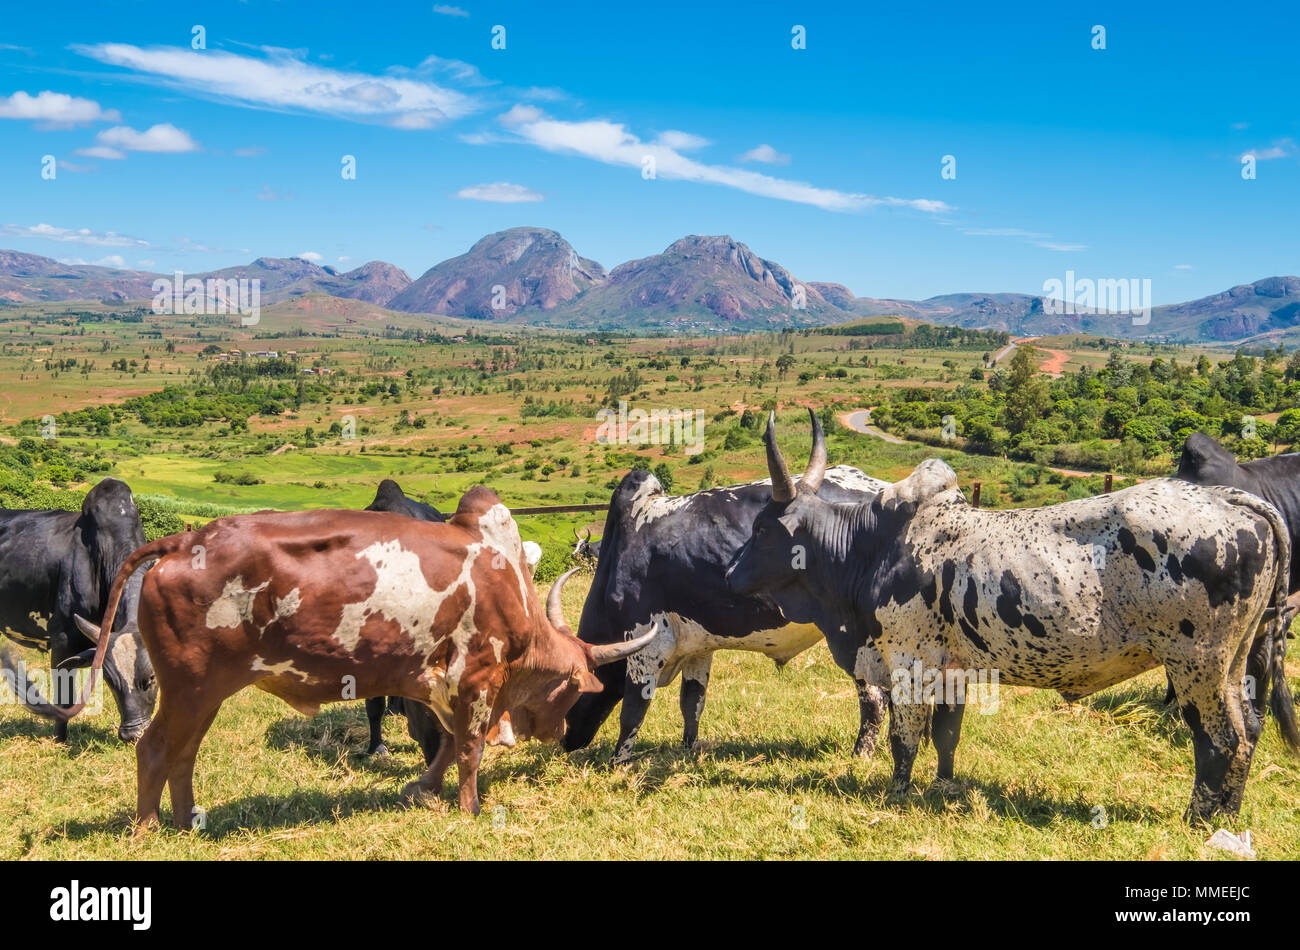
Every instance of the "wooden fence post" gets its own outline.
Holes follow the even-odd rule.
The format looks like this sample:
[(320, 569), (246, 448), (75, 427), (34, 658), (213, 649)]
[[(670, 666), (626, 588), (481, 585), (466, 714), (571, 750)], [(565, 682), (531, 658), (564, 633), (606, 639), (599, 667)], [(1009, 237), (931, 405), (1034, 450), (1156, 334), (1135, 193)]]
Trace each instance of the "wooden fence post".
[(975, 508), (979, 508), (980, 502), (981, 486), (981, 482), (973, 482), (972, 499), (972, 506)]
[(1113, 476), (1110, 472), (1104, 475), (1104, 493), (1110, 493), (1112, 489)]

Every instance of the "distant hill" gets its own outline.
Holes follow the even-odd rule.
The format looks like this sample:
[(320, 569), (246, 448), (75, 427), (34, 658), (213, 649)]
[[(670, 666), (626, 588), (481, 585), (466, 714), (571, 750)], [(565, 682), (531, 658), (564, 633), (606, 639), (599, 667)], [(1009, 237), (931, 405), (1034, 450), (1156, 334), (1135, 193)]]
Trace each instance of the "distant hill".
[[(728, 236), (686, 236), (656, 255), (624, 263), (610, 271), (580, 254), (557, 232), (540, 227), (518, 227), (484, 236), (465, 253), (435, 265), (414, 281), (394, 265), (375, 260), (346, 273), (299, 258), (259, 258), (251, 264), (185, 276), (199, 278), (259, 278), (264, 306), (309, 294), (326, 294), (413, 314), (450, 316), (489, 322), (612, 330), (743, 331), (834, 324), (872, 316), (900, 316), (915, 321), (1032, 336), (1081, 333), (1124, 338), (1226, 343), (1257, 341), (1300, 343), (1300, 277), (1269, 277), (1196, 300), (1155, 308), (1147, 324), (1135, 324), (1129, 315), (1101, 313), (1052, 314), (1044, 296), (1018, 293), (955, 293), (918, 300), (858, 297), (840, 283), (799, 281), (788, 270)], [(0, 303), (87, 300), (121, 302), (151, 299), (153, 280), (170, 275), (90, 265), (67, 265), (36, 255), (0, 250)]]
[[(0, 299), (13, 303), (70, 300), (98, 300), (113, 301), (148, 300), (154, 296), (153, 281), (159, 278), (171, 279), (173, 275), (89, 265), (66, 265), (49, 258), (0, 249)], [(186, 273), (186, 279), (260, 279), (261, 301), (266, 305), (306, 293), (322, 293), (374, 303), (384, 303), (412, 283), (402, 270), (383, 262), (372, 262), (345, 273), (298, 258), (262, 258), (249, 264), (208, 272)]]
[(551, 311), (585, 291), (604, 283), (608, 274), (599, 263), (582, 257), (556, 232), (543, 228), (519, 227), (488, 235), (474, 244), (467, 253), (436, 265), (387, 303), (391, 309), (419, 313), (435, 313), (489, 320), (508, 320), (523, 310)]
[(854, 318), (854, 314), (830, 303), (813, 285), (802, 285), (784, 268), (753, 253), (746, 245), (726, 236), (691, 236), (675, 241), (663, 253), (618, 265), (603, 284), (554, 311), (546, 322), (609, 328), (633, 324), (641, 328), (724, 329), (753, 329), (838, 322)]

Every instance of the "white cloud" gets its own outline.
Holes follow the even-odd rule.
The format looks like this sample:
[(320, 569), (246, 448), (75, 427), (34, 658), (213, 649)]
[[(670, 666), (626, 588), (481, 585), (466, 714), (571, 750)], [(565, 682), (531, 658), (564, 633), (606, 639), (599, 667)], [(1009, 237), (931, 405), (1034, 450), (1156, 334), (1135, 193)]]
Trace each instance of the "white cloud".
[(781, 179), (742, 169), (705, 164), (689, 158), (660, 140), (645, 143), (621, 124), (602, 120), (571, 122), (552, 119), (533, 106), (516, 105), (498, 120), (521, 141), (550, 152), (577, 155), (612, 165), (641, 168), (646, 158), (654, 158), (656, 178), (682, 180), (721, 185), (759, 196), (800, 203), (835, 211), (855, 211), (878, 207), (904, 207), (932, 213), (952, 210), (945, 202), (929, 199), (911, 199), (846, 192), (816, 187), (806, 183)]
[(36, 238), (61, 242), (82, 244), (90, 246), (121, 247), (131, 246), (138, 247), (148, 247), (150, 242), (116, 233), (112, 231), (100, 232), (87, 228), (69, 229), (42, 223), (34, 226), (23, 226), (12, 224), (0, 225), (0, 235), (10, 237)]
[(268, 185), (263, 184), (261, 191), (256, 196), (258, 200), (265, 201), (293, 200), (295, 196), (293, 192), (277, 192)]
[(516, 203), (539, 202), (545, 198), (542, 194), (522, 185), (505, 182), (466, 186), (458, 191), (454, 197), (465, 199), (501, 203)]
[(322, 255), (316, 252), (307, 251), (296, 255), (294, 257), (313, 263), (318, 263), (323, 259)]
[(23, 91), (19, 91), (6, 98), (0, 96), (0, 118), (36, 121), (54, 126), (68, 126), (98, 121), (120, 121), (122, 116), (115, 110), (105, 110), (95, 101), (50, 91), (41, 91), (34, 97)]
[(344, 255), (337, 256), (337, 262), (342, 264), (350, 261), (352, 259), (348, 256)]
[(742, 162), (757, 162), (769, 164), (786, 165), (790, 163), (791, 158), (789, 154), (781, 153), (768, 144), (762, 144), (742, 154), (739, 159)]
[(253, 108), (303, 111), (356, 121), (385, 123), (401, 128), (427, 128), (444, 121), (468, 115), (478, 107), (474, 99), (458, 91), (410, 75), (378, 75), (332, 69), (303, 61), (300, 51), (267, 50), (266, 59), (216, 50), (195, 51), (186, 48), (164, 47), (142, 48), (127, 44), (106, 43), (71, 47), (83, 55), (154, 77), (165, 86), (231, 101)]
[(120, 160), (126, 158), (126, 154), (120, 150), (103, 146), (94, 146), (75, 150), (77, 154), (86, 157), (97, 158), (111, 160)]
[(1066, 243), (1046, 241), (1034, 241), (1034, 245), (1050, 250), (1060, 252), (1070, 252), (1086, 250), (1088, 245), (1077, 243)]
[(255, 157), (265, 153), (266, 149), (260, 146), (251, 146), (238, 148), (234, 150), (234, 155), (238, 157)]
[(123, 269), (127, 266), (124, 258), (120, 255), (109, 255), (93, 263), (98, 266), (102, 266)]
[[(117, 126), (104, 130), (97, 134), (96, 141), (99, 147), (116, 150), (120, 152), (133, 151), (164, 153), (184, 153), (198, 150), (198, 145), (187, 132), (168, 123), (157, 124), (142, 132), (126, 126)], [(111, 157), (106, 154), (99, 157)]]
[(1252, 149), (1242, 154), (1241, 158), (1253, 157), (1258, 161), (1264, 161), (1287, 157), (1296, 153), (1296, 144), (1291, 138), (1284, 138), (1273, 143), (1270, 147), (1262, 149)]
[(1194, 265), (1186, 264), (1177, 264), (1179, 265), (1174, 265), (1174, 269), (1179, 270), (1192, 270)]
[(693, 134), (676, 130), (668, 130), (659, 134), (655, 140), (655, 144), (678, 151), (687, 151), (702, 148), (711, 144), (709, 140)]
[(443, 4), (435, 4), (432, 9), (434, 13), (448, 16), (461, 17), (469, 17), (469, 12), (459, 7)]

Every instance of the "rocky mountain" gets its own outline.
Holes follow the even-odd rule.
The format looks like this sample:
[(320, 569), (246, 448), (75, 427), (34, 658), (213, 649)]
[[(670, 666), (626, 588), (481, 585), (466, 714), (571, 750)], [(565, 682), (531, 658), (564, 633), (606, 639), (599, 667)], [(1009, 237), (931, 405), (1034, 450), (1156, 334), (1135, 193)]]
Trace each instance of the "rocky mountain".
[[(186, 277), (259, 278), (263, 306), (316, 293), (352, 299), (394, 310), (517, 323), (619, 330), (656, 329), (691, 331), (754, 330), (836, 323), (863, 317), (895, 315), (936, 324), (1004, 330), (1016, 337), (1076, 333), (1196, 342), (1234, 342), (1251, 339), (1300, 341), (1300, 277), (1270, 277), (1189, 302), (1154, 308), (1147, 323), (1135, 323), (1130, 316), (1092, 312), (1054, 314), (1043, 296), (1013, 293), (957, 293), (916, 300), (857, 297), (843, 284), (799, 281), (778, 263), (762, 258), (730, 236), (687, 236), (675, 242), (662, 253), (624, 263), (607, 273), (599, 263), (581, 256), (558, 233), (544, 228), (519, 227), (485, 236), (462, 255), (436, 265), (414, 282), (400, 269), (378, 260), (346, 272), (298, 258), (259, 258), (250, 264)], [(70, 265), (36, 255), (0, 249), (0, 303), (76, 300), (137, 301), (151, 299), (153, 279), (170, 275), (92, 265)]]
[(520, 227), (488, 235), (473, 245), (467, 253), (436, 265), (385, 304), (391, 309), (419, 313), (434, 313), (488, 320), (507, 320), (524, 310), (546, 312), (605, 282), (608, 275), (600, 263), (581, 257), (558, 233), (544, 228)]
[(555, 311), (547, 322), (603, 328), (626, 326), (630, 321), (643, 327), (762, 329), (794, 325), (807, 325), (848, 320), (854, 316), (831, 303), (813, 285), (803, 284), (778, 264), (762, 258), (729, 236), (691, 236), (676, 241), (661, 254), (625, 263), (612, 270), (607, 281)]

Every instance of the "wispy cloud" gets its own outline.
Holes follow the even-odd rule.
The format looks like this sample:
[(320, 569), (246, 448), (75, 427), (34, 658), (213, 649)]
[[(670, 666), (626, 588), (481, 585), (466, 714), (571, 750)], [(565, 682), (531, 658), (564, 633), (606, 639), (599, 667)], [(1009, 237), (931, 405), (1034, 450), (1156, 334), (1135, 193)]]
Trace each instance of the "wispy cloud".
[(116, 247), (148, 247), (150, 242), (111, 231), (102, 232), (87, 228), (71, 229), (41, 223), (34, 226), (26, 226), (11, 224), (0, 226), (0, 236), (10, 237), (35, 238), (66, 243), (73, 243), (91, 246)]
[(540, 202), (545, 198), (542, 194), (522, 185), (505, 182), (492, 183), (467, 186), (456, 192), (456, 198), (499, 203), (519, 203)]
[(271, 188), (271, 186), (264, 184), (259, 192), (256, 196), (259, 201), (271, 201), (294, 200), (294, 196), (293, 192), (279, 192)]
[(1178, 264), (1174, 265), (1174, 269), (1179, 270), (1192, 270), (1194, 265), (1186, 264)]
[(12, 119), (36, 121), (47, 127), (66, 127), (100, 121), (120, 121), (122, 116), (114, 109), (105, 110), (95, 101), (46, 90), (32, 96), (21, 90), (7, 97), (0, 97), (0, 119)]
[(1253, 157), (1258, 161), (1272, 160), (1286, 157), (1296, 154), (1296, 143), (1290, 138), (1282, 138), (1266, 148), (1258, 149), (1252, 149), (1242, 154), (1240, 158)]
[(769, 176), (743, 169), (707, 164), (682, 155), (681, 144), (687, 135), (692, 143), (706, 141), (682, 132), (665, 133), (654, 141), (646, 142), (627, 130), (623, 124), (600, 120), (572, 122), (553, 119), (534, 106), (517, 105), (498, 119), (518, 140), (549, 152), (577, 155), (607, 164), (641, 169), (647, 159), (653, 159), (656, 177), (720, 185), (760, 196), (810, 205), (832, 211), (857, 211), (879, 207), (901, 207), (931, 213), (953, 210), (945, 202), (929, 199), (909, 199), (839, 191)]
[(1019, 238), (1034, 246), (1049, 250), (1060, 252), (1069, 252), (1087, 250), (1087, 245), (1079, 243), (1064, 242), (1053, 240), (1051, 234), (1023, 229), (1001, 227), (1003, 228), (962, 228), (961, 233), (969, 236), (1002, 237)]
[(442, 4), (435, 4), (433, 7), (433, 12), (441, 15), (467, 18), (470, 14), (465, 10), (460, 7)]
[(266, 148), (259, 146), (250, 146), (235, 149), (233, 154), (237, 157), (256, 157), (266, 153)]
[(268, 49), (264, 58), (215, 50), (198, 51), (173, 47), (142, 48), (118, 42), (72, 46), (74, 51), (104, 63), (120, 66), (151, 77), (170, 88), (262, 109), (313, 113), (362, 122), (379, 122), (406, 129), (428, 128), (470, 114), (478, 108), (475, 99), (463, 93), (411, 75), (378, 75), (333, 69), (306, 62), (301, 51)]
[(791, 155), (778, 152), (775, 148), (767, 144), (762, 144), (746, 152), (739, 157), (740, 162), (755, 162), (780, 165), (788, 165), (791, 160)]
[(296, 254), (295, 257), (312, 263), (319, 263), (324, 257), (319, 253), (311, 251)]

